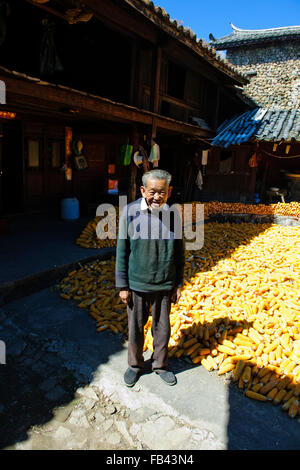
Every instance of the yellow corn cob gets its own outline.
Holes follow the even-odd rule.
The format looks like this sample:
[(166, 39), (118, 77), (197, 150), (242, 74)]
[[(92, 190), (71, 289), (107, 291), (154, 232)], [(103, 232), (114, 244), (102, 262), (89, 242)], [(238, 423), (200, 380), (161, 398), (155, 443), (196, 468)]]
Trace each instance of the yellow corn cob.
[(251, 372), (252, 376), (256, 376), (258, 373), (260, 369), (259, 368), (257, 364), (255, 364), (252, 368)]
[(273, 404), (276, 405), (280, 404), (282, 400), (283, 400), (287, 393), (286, 390), (283, 389), (279, 390), (276, 386), (277, 392), (277, 393), (273, 400)]
[(234, 355), (236, 354), (235, 350), (226, 346), (220, 345), (218, 345), (217, 348), (218, 351), (226, 353), (230, 355)]
[(235, 349), (236, 346), (235, 345), (233, 342), (225, 339), (225, 340), (222, 341), (222, 343), (223, 345), (228, 347), (232, 349)]
[(199, 355), (201, 356), (206, 355), (210, 353), (210, 349), (208, 348), (200, 348), (199, 351)]
[(268, 354), (272, 351), (276, 349), (278, 345), (278, 341), (275, 341), (273, 342), (264, 348), (264, 352)]
[(251, 328), (250, 329), (248, 335), (255, 343), (259, 345), (263, 340), (263, 338), (255, 329)]
[(291, 404), (288, 410), (288, 415), (292, 418), (293, 418), (297, 415), (299, 408), (299, 400), (294, 400)]
[(245, 366), (245, 361), (243, 360), (239, 360), (236, 364), (235, 368), (233, 372), (233, 380), (234, 382), (238, 381), (242, 373)]
[(184, 354), (185, 350), (183, 349), (179, 349), (175, 352), (175, 356), (178, 358), (179, 358)]
[(211, 355), (207, 355), (209, 356), (206, 356), (206, 360), (212, 365), (213, 369), (217, 370), (218, 369), (218, 365), (217, 364)]
[(99, 332), (101, 332), (109, 328), (109, 325), (108, 324), (105, 324), (100, 326), (97, 328), (98, 333)]
[(250, 381), (251, 375), (251, 368), (250, 366), (246, 366), (243, 371), (242, 374), (242, 379), (244, 383), (248, 383)]
[(231, 363), (228, 363), (224, 365), (225, 366), (220, 367), (218, 371), (218, 375), (221, 375), (231, 371), (235, 368), (235, 364)]
[(294, 392), (294, 394), (297, 398), (300, 394), (300, 384), (298, 384), (293, 388)]
[(192, 358), (192, 362), (195, 364), (196, 364), (202, 361), (203, 357), (202, 359), (202, 356), (196, 356)]
[(287, 387), (287, 386), (290, 382), (291, 381), (290, 377), (286, 376), (282, 378), (279, 382), (277, 386), (278, 389), (281, 390)]
[(291, 361), (284, 369), (285, 374), (290, 374), (296, 366), (296, 363), (293, 361)]
[(209, 372), (213, 370), (213, 366), (205, 359), (202, 359), (201, 361), (201, 365), (205, 367)]
[(260, 370), (257, 375), (258, 375), (258, 377), (262, 378), (266, 375), (270, 373), (270, 370), (266, 367), (264, 367), (261, 369)]
[(259, 392), (263, 385), (262, 383), (257, 383), (254, 385), (252, 384), (251, 390), (257, 393), (258, 392)]
[(285, 411), (287, 411), (290, 407), (293, 402), (297, 400), (297, 398), (293, 396), (291, 396), (288, 400), (284, 400), (284, 402), (282, 406), (282, 410)]
[(288, 401), (290, 398), (294, 396), (294, 389), (292, 389), (287, 392), (287, 390), (286, 389), (282, 389), (286, 391), (286, 394), (283, 399), (284, 402)]
[[(278, 393), (278, 389), (275, 387), (271, 389), (267, 395), (267, 398), (271, 401), (273, 401), (275, 397)], [(262, 393), (262, 390), (260, 390), (260, 393)]]
[(247, 390), (245, 393), (246, 396), (255, 400), (262, 401), (266, 401), (269, 399), (266, 396), (256, 392), (254, 392), (251, 390)]
[(195, 351), (199, 352), (197, 350), (200, 348), (201, 344), (197, 342), (198, 343), (193, 344), (189, 349), (187, 349), (186, 353), (188, 356), (192, 355)]
[(193, 337), (195, 338), (192, 338), (188, 340), (183, 343), (183, 348), (186, 349), (198, 342), (197, 338)]
[[(277, 380), (270, 380), (270, 381), (263, 385), (261, 389), (260, 388), (260, 393), (265, 395), (267, 393), (274, 388), (275, 388), (278, 382)], [(278, 392), (278, 387), (277, 390)]]

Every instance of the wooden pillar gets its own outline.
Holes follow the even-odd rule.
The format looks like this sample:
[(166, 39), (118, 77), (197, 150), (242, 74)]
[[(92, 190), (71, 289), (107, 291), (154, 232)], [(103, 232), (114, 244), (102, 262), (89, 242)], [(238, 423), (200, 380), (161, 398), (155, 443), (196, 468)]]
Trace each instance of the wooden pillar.
[(219, 114), (220, 100), (220, 87), (218, 84), (217, 88), (216, 105), (214, 120), (214, 128), (217, 129), (218, 125)]
[(153, 110), (154, 114), (159, 112), (159, 107), (160, 87), (160, 83), (161, 67), (162, 51), (162, 47), (158, 46), (156, 50), (156, 56), (155, 77), (154, 87), (153, 104)]
[(135, 37), (132, 42), (131, 61), (131, 69), (130, 90), (130, 104), (135, 107), (137, 97), (135, 92), (136, 88), (136, 80), (137, 60), (137, 43)]
[[(130, 181), (129, 198), (129, 202), (133, 202), (136, 198), (136, 183), (137, 171), (137, 167), (132, 158), (131, 164)], [(139, 136), (138, 129), (136, 125), (134, 125), (133, 128), (132, 133), (133, 149), (133, 153), (138, 150), (139, 146)]]

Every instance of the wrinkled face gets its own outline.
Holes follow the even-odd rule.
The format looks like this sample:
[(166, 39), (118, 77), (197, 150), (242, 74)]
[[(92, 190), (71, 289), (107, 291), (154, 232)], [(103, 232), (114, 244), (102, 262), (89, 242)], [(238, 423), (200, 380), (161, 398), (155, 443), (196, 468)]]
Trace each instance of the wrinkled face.
[(172, 191), (172, 187), (169, 187), (166, 180), (157, 179), (157, 180), (152, 179), (148, 179), (146, 187), (141, 186), (141, 192), (143, 197), (145, 198), (149, 208), (153, 210), (161, 208), (167, 201)]

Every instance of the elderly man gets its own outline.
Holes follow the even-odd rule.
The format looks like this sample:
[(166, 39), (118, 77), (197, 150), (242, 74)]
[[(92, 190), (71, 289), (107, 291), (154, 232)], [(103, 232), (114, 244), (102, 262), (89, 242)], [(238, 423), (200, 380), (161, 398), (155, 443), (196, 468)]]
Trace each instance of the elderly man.
[(144, 327), (148, 319), (151, 306), (153, 345), (152, 368), (167, 385), (176, 385), (176, 376), (168, 368), (168, 344), (170, 337), (170, 322), (169, 318), (172, 301), (177, 302), (180, 297), (180, 289), (183, 280), (184, 258), (184, 247), (181, 232), (181, 220), (178, 212), (171, 210), (166, 203), (172, 191), (170, 174), (164, 170), (156, 169), (144, 174), (142, 178), (141, 198), (125, 207), (120, 218), (116, 257), (116, 287), (120, 289), (119, 294), (123, 302), (127, 305), (128, 319), (128, 368), (125, 373), (124, 378), (125, 384), (130, 387), (135, 384), (145, 369), (143, 353), (144, 339)]

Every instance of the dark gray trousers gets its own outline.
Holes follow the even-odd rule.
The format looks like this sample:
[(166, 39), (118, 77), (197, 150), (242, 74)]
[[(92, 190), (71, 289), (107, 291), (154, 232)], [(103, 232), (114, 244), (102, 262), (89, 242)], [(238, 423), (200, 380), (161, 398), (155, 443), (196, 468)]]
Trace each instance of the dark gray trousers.
[(171, 291), (144, 292), (131, 291), (131, 298), (127, 307), (128, 317), (128, 366), (135, 370), (142, 370), (144, 366), (143, 348), (144, 344), (144, 327), (148, 319), (150, 312), (151, 305), (153, 347), (152, 362), (152, 369), (157, 371), (162, 370), (166, 370), (168, 366), (168, 344), (170, 337), (170, 320), (169, 318), (171, 306)]

